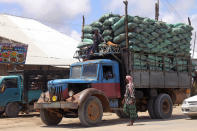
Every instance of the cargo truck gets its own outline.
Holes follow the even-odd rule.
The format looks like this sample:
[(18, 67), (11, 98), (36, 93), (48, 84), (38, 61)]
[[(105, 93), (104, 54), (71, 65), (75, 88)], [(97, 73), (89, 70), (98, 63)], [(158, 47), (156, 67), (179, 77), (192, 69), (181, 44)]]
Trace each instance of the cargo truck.
[(47, 82), (50, 80), (61, 78), (68, 78), (69, 72), (68, 70), (25, 70), (21, 71), (11, 71), (8, 76), (0, 76), (0, 112), (1, 116), (4, 112), (7, 117), (17, 117), (20, 111), (27, 113), (34, 110), (33, 107), (33, 103), (39, 99), (40, 95), (42, 92), (47, 90)]
[[(184, 99), (189, 95), (192, 84), (192, 65), (190, 56), (176, 56), (161, 54), (150, 54), (153, 56), (162, 58), (160, 62), (146, 63), (146, 68), (138, 66), (142, 68), (134, 68), (134, 55), (142, 56), (150, 55), (143, 52), (134, 52), (124, 47), (122, 48), (118, 46), (107, 46), (101, 47), (100, 52), (87, 55), (86, 50), (80, 50), (75, 54), (75, 58), (81, 59), (84, 61), (72, 64), (70, 70), (70, 75), (69, 79), (61, 79), (53, 80), (48, 82), (48, 91), (41, 94), (39, 100), (34, 104), (34, 108), (40, 110), (41, 120), (47, 125), (56, 125), (61, 121), (63, 117), (79, 117), (80, 121), (83, 125), (90, 126), (100, 123), (104, 112), (114, 112), (121, 118), (129, 117), (123, 112), (123, 102), (125, 90), (125, 75), (131, 75), (134, 79), (134, 83), (136, 100), (137, 112), (143, 112), (148, 111), (151, 118), (162, 119), (170, 118), (172, 114), (173, 105), (177, 104), (181, 104)], [(167, 70), (166, 66), (164, 61), (166, 57), (171, 59), (172, 62), (176, 58), (180, 58), (186, 60), (187, 64), (184, 71), (179, 71), (178, 68), (183, 65), (176, 64), (173, 68), (173, 70)], [(154, 68), (150, 68), (150, 64), (160, 65), (161, 69)]]

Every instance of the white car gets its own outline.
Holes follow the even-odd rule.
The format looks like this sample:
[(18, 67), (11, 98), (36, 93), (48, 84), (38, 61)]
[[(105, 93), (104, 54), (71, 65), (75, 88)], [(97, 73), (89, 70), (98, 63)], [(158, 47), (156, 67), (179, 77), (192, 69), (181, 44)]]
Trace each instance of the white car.
[(183, 101), (182, 106), (182, 111), (183, 113), (191, 118), (197, 118), (197, 95), (196, 95), (192, 97), (190, 97), (188, 98)]

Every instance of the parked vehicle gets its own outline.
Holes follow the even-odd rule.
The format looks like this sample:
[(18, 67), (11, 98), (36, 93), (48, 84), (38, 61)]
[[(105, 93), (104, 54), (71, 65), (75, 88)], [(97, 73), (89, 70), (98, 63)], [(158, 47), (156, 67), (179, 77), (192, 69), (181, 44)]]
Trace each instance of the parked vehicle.
[(11, 117), (17, 117), (18, 113), (21, 111), (28, 113), (28, 112), (33, 110), (33, 103), (38, 100), (39, 97), (42, 92), (47, 90), (47, 82), (50, 80), (61, 78), (67, 78), (68, 76), (69, 71), (63, 70), (45, 70), (47, 71), (41, 70), (26, 70), (22, 71), (18, 71), (8, 72), (12, 75), (4, 76), (0, 76), (0, 114), (6, 113), (5, 114), (6, 116)]
[(197, 95), (190, 97), (184, 100), (182, 106), (182, 111), (183, 113), (191, 118), (193, 118), (197, 119)]
[[(115, 112), (120, 118), (128, 117), (122, 110), (123, 104), (122, 102), (124, 97), (125, 89), (125, 84), (124, 79), (127, 73), (128, 74), (134, 77), (135, 93), (137, 110), (140, 112), (144, 112), (148, 110), (151, 118), (167, 119), (171, 117), (173, 108), (173, 104), (180, 104), (188, 96), (191, 85), (191, 66), (190, 57), (180, 57), (188, 61), (187, 72), (180, 72), (176, 70), (172, 71), (167, 71), (163, 68), (161, 71), (148, 68), (144, 69), (135, 69), (133, 65), (134, 58), (133, 55), (145, 55), (142, 53), (129, 51), (125, 49), (116, 50), (112, 49), (107, 49), (106, 51), (102, 51), (102, 55), (98, 53), (88, 55), (89, 60), (72, 64), (69, 79), (53, 80), (48, 82), (48, 92), (43, 93), (38, 101), (34, 104), (35, 109), (39, 109), (40, 111), (41, 120), (47, 125), (57, 125), (61, 121), (63, 117), (79, 117), (80, 121), (83, 125), (90, 126), (100, 123), (104, 112)], [(157, 54), (151, 54), (157, 56), (162, 56), (163, 60), (168, 56)], [(161, 61), (161, 66), (165, 67), (164, 61)], [(82, 52), (78, 52), (79, 56), (78, 57), (82, 56)], [(115, 48), (110, 46), (107, 48)]]

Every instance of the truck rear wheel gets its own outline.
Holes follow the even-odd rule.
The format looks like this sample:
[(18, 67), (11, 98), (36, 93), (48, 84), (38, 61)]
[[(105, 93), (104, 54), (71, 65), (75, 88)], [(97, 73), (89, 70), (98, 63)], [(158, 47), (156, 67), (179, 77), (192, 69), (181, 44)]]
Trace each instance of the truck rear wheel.
[(18, 116), (20, 108), (19, 110), (19, 104), (15, 102), (16, 103), (8, 103), (5, 110), (5, 113), (7, 117), (14, 118)]
[(56, 115), (58, 114), (52, 111), (50, 111), (46, 109), (41, 109), (40, 111), (40, 115), (41, 119), (43, 122), (44, 123), (49, 126), (56, 125), (61, 122), (62, 118), (62, 116), (58, 115)]
[(86, 126), (90, 126), (95, 125), (101, 122), (103, 114), (103, 109), (102, 105), (100, 101), (97, 97), (93, 96), (91, 96), (87, 98), (83, 104), (79, 107), (78, 112), (79, 118), (81, 123)]
[(115, 110), (116, 115), (120, 118), (128, 118), (130, 117), (121, 110), (117, 110), (116, 112)]
[(148, 102), (148, 111), (149, 115), (151, 118), (152, 119), (156, 119), (155, 108), (154, 110), (155, 102), (155, 98), (151, 98)]
[(173, 104), (171, 98), (168, 94), (161, 94), (156, 98), (155, 105), (155, 111), (156, 117), (162, 119), (166, 119), (171, 117), (173, 108)]

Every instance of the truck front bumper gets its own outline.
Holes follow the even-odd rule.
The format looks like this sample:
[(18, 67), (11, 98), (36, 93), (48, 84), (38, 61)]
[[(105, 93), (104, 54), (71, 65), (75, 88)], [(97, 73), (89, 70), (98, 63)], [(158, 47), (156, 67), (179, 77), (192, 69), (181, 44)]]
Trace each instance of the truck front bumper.
[(34, 103), (34, 109), (77, 109), (78, 107), (78, 103), (68, 102), (44, 102), (42, 103)]

